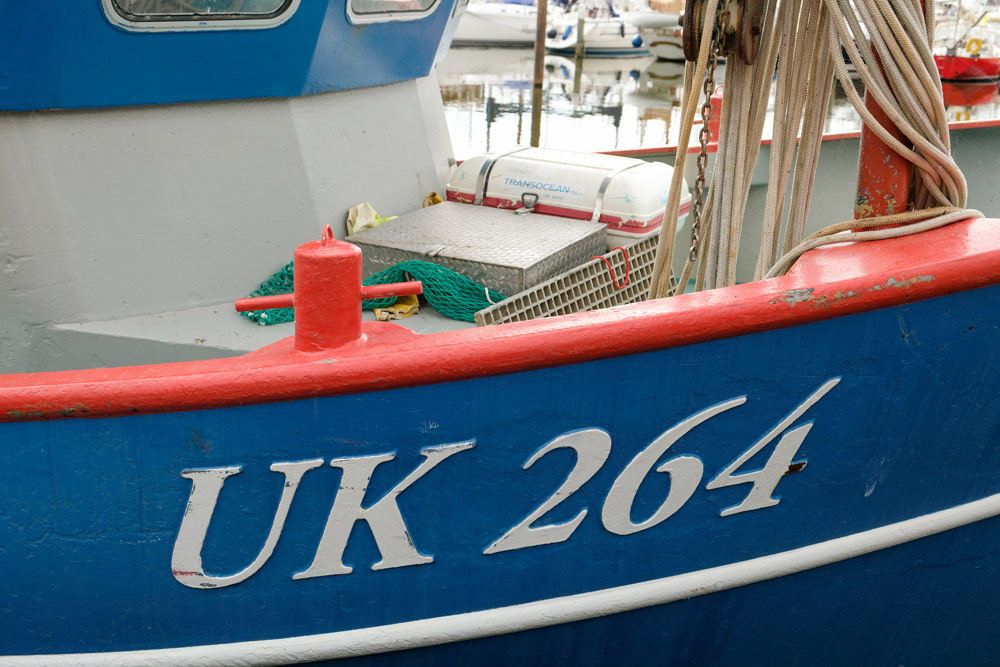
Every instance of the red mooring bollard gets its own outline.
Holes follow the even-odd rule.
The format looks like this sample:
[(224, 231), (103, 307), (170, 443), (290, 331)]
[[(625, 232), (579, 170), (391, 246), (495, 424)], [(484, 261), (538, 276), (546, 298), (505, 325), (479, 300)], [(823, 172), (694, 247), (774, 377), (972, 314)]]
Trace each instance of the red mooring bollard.
[(303, 352), (317, 352), (334, 348), (358, 339), (361, 334), (361, 301), (365, 299), (420, 294), (423, 286), (417, 281), (362, 287), (362, 253), (358, 246), (333, 238), (331, 227), (325, 226), (321, 240), (305, 243), (296, 249), (294, 255), (294, 294), (240, 299), (235, 303), (237, 312), (292, 306), (295, 310), (295, 350)]

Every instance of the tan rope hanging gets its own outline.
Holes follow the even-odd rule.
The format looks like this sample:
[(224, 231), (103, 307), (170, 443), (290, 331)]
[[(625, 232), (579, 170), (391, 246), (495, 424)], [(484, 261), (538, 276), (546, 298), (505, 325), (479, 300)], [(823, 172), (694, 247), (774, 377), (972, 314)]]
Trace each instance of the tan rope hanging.
[[(966, 208), (967, 188), (964, 177), (952, 158), (939, 76), (930, 50), (934, 31), (934, 0), (912, 0), (768, 0), (760, 56), (752, 68), (731, 57), (726, 67), (726, 89), (715, 170), (702, 213), (701, 251), (693, 251), (682, 271), (677, 289), (682, 292), (697, 264), (696, 290), (735, 284), (737, 255), (751, 178), (759, 151), (771, 81), (777, 62), (775, 104), (767, 196), (755, 280), (783, 274), (804, 251), (826, 244), (883, 239), (915, 233), (983, 214)], [(821, 144), (822, 127), (835, 75), (860, 116), (879, 138), (914, 165), (913, 211), (833, 225), (803, 240)], [(649, 298), (667, 297), (669, 286), (668, 264), (673, 254), (681, 180), (691, 131), (710, 49), (711, 29), (702, 34), (698, 61), (686, 67), (680, 143)], [(867, 90), (911, 146), (897, 140), (875, 120), (854, 88), (842, 54), (850, 58)], [(719, 1), (706, 1), (705, 26), (714, 25)], [(792, 190), (783, 236), (780, 232), (793, 164)]]
[[(712, 30), (704, 30), (696, 63), (688, 63), (685, 70), (680, 132), (670, 191), (664, 214), (664, 221), (653, 269), (650, 291), (650, 298), (660, 298), (668, 295), (670, 287), (668, 266), (672, 260), (676, 230), (676, 223), (679, 212), (684, 167), (699, 94), (695, 83), (704, 80), (710, 50), (712, 46)], [(706, 25), (714, 25), (718, 8), (719, 0), (707, 0), (704, 17)]]
[[(823, 0), (830, 13), (830, 50), (836, 73), (853, 105), (864, 121), (882, 140), (916, 166), (912, 211), (842, 223), (823, 229), (789, 250), (764, 276), (769, 278), (785, 273), (804, 252), (819, 246), (836, 243), (880, 240), (918, 233), (965, 219), (983, 216), (981, 212), (966, 208), (967, 188), (964, 176), (950, 154), (950, 141), (939, 76), (931, 52), (934, 27), (934, 1), (928, 0), (924, 9), (918, 0)], [(877, 122), (851, 84), (841, 48), (853, 62), (866, 89), (913, 147), (905, 146)]]

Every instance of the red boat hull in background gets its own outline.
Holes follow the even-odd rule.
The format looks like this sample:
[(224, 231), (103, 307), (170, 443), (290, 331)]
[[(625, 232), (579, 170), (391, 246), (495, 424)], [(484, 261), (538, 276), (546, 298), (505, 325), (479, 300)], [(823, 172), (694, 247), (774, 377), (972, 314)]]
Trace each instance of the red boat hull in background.
[(942, 84), (944, 102), (946, 106), (968, 107), (991, 103), (1000, 98), (1000, 89), (997, 82), (946, 82)]
[(935, 55), (934, 58), (942, 79), (947, 80), (979, 80), (1000, 78), (1000, 58), (978, 58)]

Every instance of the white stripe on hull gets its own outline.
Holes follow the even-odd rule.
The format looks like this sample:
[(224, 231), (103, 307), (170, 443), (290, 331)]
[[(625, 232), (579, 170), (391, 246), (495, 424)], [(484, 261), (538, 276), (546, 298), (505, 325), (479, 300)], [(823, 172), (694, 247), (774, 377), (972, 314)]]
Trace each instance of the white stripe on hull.
[(390, 652), (495, 636), (589, 619), (646, 608), (782, 577), (899, 545), (1000, 515), (1000, 493), (977, 501), (859, 533), (763, 557), (624, 586), (493, 609), (373, 627), (300, 637), (202, 646), (119, 652), (1, 657), (0, 662), (11, 667), (38, 667), (44, 665), (114, 666), (140, 664), (154, 666), (183, 665), (248, 667), (258, 665), (281, 665)]

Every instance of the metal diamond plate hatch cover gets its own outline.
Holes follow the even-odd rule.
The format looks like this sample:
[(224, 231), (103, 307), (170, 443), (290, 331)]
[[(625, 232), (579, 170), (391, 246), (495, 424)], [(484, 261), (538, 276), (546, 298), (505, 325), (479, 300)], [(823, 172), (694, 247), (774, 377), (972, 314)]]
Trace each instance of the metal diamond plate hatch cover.
[(400, 262), (413, 259), (433, 262), (454, 270), (505, 295), (517, 293), (577, 266), (605, 252), (606, 233), (604, 224), (532, 213), (521, 215), (513, 211), (449, 202), (445, 202), (404, 215), (348, 238), (363, 250), (365, 277)]

